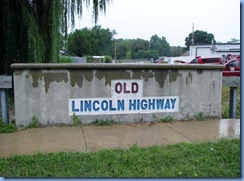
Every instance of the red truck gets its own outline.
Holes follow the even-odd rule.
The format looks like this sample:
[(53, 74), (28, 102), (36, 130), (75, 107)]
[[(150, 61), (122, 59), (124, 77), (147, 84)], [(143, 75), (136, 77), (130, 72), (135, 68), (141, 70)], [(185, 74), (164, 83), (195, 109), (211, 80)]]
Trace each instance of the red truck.
[(204, 57), (198, 56), (196, 57), (192, 60), (191, 60), (190, 64), (222, 64), (222, 58), (220, 57)]
[(222, 75), (225, 76), (240, 76), (240, 56), (237, 56), (233, 58), (234, 59), (228, 60), (225, 64), (224, 63), (225, 67), (222, 71)]

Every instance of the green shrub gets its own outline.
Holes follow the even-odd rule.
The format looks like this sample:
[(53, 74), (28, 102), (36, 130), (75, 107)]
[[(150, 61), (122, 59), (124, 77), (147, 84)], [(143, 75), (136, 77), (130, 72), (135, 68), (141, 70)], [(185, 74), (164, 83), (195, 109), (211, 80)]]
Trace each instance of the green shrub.
[(206, 119), (203, 112), (200, 112), (196, 117), (197, 121), (202, 121), (206, 120)]
[(76, 115), (75, 114), (74, 112), (72, 118), (74, 126), (78, 126), (80, 122), (80, 120), (78, 116)]
[(70, 57), (64, 56), (60, 56), (60, 63), (71, 63), (72, 62), (72, 58)]
[(166, 116), (166, 117), (161, 119), (161, 122), (168, 123), (168, 122), (172, 122), (173, 120), (174, 119), (170, 116)]
[[(226, 86), (223, 86), (222, 89), (222, 115), (221, 113), (222, 119), (230, 118), (229, 117), (229, 103), (230, 91), (230, 87)], [(238, 87), (237, 90), (237, 103), (236, 118), (239, 119), (240, 119), (241, 110), (240, 107), (240, 101), (241, 103), (240, 94), (240, 87)]]
[(38, 128), (40, 125), (37, 117), (35, 116), (33, 116), (32, 119), (31, 123), (25, 128)]
[(153, 116), (154, 121), (152, 121), (156, 123), (157, 122), (162, 122), (166, 123), (174, 121), (172, 120), (174, 119), (170, 116), (167, 116), (163, 118), (158, 118), (154, 113)]
[(107, 63), (112, 63), (112, 57), (110, 56), (105, 56), (104, 61), (102, 62)]
[(110, 126), (114, 124), (115, 123), (114, 120), (97, 120), (96, 118), (95, 125), (100, 126)]
[(11, 133), (16, 131), (17, 129), (17, 125), (16, 127), (15, 121), (12, 121), (8, 124), (4, 123), (1, 118), (0, 121), (0, 133)]

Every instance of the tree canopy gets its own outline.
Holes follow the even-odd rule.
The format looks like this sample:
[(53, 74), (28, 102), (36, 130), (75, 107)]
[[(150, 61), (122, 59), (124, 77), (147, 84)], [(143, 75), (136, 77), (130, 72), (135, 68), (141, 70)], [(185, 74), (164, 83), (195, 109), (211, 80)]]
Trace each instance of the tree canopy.
[(114, 33), (114, 31), (110, 31), (108, 28), (106, 29), (101, 28), (101, 26), (95, 26), (91, 29), (83, 28), (84, 29), (77, 30), (74, 32), (69, 34), (67, 39), (67, 43), (66, 48), (67, 46), (67, 52), (71, 55), (81, 56), (90, 55), (112, 55), (113, 46), (113, 42), (112, 40)]
[[(90, 6), (90, 0), (0, 0), (0, 59), (1, 61), (0, 74), (9, 74), (12, 72), (9, 66), (13, 63), (50, 62), (59, 62), (60, 36), (63, 35), (66, 37), (69, 27), (73, 27), (75, 23), (75, 14), (81, 15), (82, 13), (83, 6)], [(104, 12), (106, 11), (106, 5), (110, 0), (93, 0), (93, 16), (95, 23), (97, 23), (99, 11)]]
[[(93, 20), (97, 23), (99, 12), (106, 13), (107, 4), (112, 0), (24, 0), (0, 0), (0, 57), (1, 63), (0, 70), (0, 74), (11, 74), (12, 71), (9, 66), (13, 63), (44, 63), (59, 62), (59, 52), (61, 48), (61, 37), (68, 38), (68, 29), (74, 27), (75, 23), (75, 15), (82, 15), (83, 8), (92, 4), (93, 12)], [(168, 56), (180, 54), (180, 48), (175, 48), (173, 52), (164, 36), (160, 37), (156, 35), (151, 36), (150, 41), (141, 39), (123, 40), (124, 39), (117, 40), (113, 39), (114, 32), (107, 29), (103, 29), (99, 26), (95, 26), (91, 31), (89, 29), (79, 30), (73, 33), (76, 37), (78, 31), (82, 36), (78, 38), (71, 38), (70, 50), (74, 51), (76, 55), (81, 56), (87, 54), (108, 55), (112, 56), (116, 54), (116, 58), (120, 59), (123, 58), (152, 58), (156, 59), (160, 56)], [(205, 32), (197, 30), (194, 34), (195, 44), (211, 43), (214, 36)], [(188, 49), (191, 42), (192, 34), (190, 34), (186, 39), (186, 44)], [(84, 43), (80, 51), (73, 43), (79, 43)]]
[(232, 37), (230, 41), (227, 41), (227, 43), (240, 43), (240, 39), (233, 38)]
[(158, 56), (169, 56), (171, 55), (170, 46), (165, 37), (160, 38), (156, 35), (153, 35), (150, 39), (150, 41), (141, 39), (124, 39), (126, 40), (120, 39), (116, 40), (117, 58), (120, 59), (124, 58), (129, 59), (141, 59), (141, 58), (145, 59), (149, 59), (153, 58), (154, 60), (158, 58), (160, 57)]
[(170, 56), (170, 48), (169, 44), (164, 36), (161, 38), (156, 35), (153, 35), (150, 40), (150, 49), (155, 50), (157, 50), (159, 54), (159, 55), (164, 56)]
[[(205, 31), (197, 30), (195, 31), (194, 32), (194, 45), (209, 44), (211, 44), (213, 39), (215, 42), (214, 38), (214, 35)], [(187, 48), (188, 51), (191, 44), (192, 46), (192, 43), (193, 33), (190, 33), (185, 39), (185, 44)]]

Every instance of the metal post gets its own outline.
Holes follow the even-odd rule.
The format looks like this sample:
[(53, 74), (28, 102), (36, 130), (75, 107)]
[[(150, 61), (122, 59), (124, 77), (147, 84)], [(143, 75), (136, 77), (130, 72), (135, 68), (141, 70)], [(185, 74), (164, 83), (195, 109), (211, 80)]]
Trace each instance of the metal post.
[(229, 118), (236, 118), (237, 102), (237, 87), (230, 87), (230, 93), (229, 108)]
[(116, 39), (115, 41), (115, 62), (116, 60)]
[(194, 23), (193, 21), (192, 34), (192, 46), (194, 46)]
[(7, 90), (5, 89), (0, 89), (1, 106), (2, 116), (2, 121), (7, 124), (9, 124), (8, 117), (7, 101)]

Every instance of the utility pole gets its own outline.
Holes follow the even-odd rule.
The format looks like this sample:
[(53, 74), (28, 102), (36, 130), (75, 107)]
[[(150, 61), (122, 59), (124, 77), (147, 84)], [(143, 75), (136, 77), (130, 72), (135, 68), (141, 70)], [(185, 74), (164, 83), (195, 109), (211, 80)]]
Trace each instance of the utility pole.
[(192, 34), (192, 46), (194, 46), (194, 23), (193, 21)]
[(115, 62), (116, 60), (116, 39), (115, 42), (115, 56), (114, 54), (115, 58)]
[(192, 47), (190, 47), (190, 53), (192, 57), (194, 53), (193, 54), (194, 50), (194, 23), (193, 21), (192, 32)]

